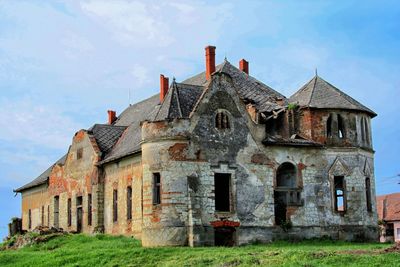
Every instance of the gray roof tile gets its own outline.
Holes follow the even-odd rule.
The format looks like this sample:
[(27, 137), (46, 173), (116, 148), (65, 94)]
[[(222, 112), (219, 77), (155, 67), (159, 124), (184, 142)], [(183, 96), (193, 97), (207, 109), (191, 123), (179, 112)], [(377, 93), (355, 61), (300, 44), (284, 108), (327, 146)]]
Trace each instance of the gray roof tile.
[(369, 113), (373, 118), (377, 114), (371, 110), (360, 103), (334, 86), (327, 82), (319, 76), (315, 76), (306, 84), (299, 90), (295, 94), (290, 97), (289, 102), (297, 104), (302, 107), (320, 108), (327, 109), (343, 109), (356, 110), (363, 111)]

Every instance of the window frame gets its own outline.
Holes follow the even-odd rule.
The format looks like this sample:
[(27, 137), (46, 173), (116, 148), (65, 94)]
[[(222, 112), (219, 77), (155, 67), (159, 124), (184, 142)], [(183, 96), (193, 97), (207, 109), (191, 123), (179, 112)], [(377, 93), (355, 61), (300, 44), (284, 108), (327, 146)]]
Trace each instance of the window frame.
[(113, 189), (113, 223), (117, 223), (118, 221), (118, 191), (117, 189)]
[(128, 186), (127, 189), (127, 221), (132, 220), (132, 206), (133, 208), (132, 201), (132, 186)]
[(224, 109), (218, 109), (215, 114), (214, 117), (214, 128), (219, 131), (226, 132), (231, 131), (231, 130), (233, 127), (232, 114), (231, 116), (230, 112)]
[[(346, 213), (347, 209), (347, 198), (345, 180), (345, 176), (341, 175), (336, 175), (334, 176), (333, 177), (333, 188), (332, 186), (333, 193), (333, 197), (334, 205), (333, 207), (335, 212), (341, 214), (342, 214)], [(342, 198), (343, 206), (343, 210), (339, 210), (339, 205), (338, 207), (339, 202), (338, 199), (341, 198)], [(342, 179), (341, 183), (337, 182), (338, 179)], [(342, 191), (342, 193), (340, 194), (338, 194), (338, 190)], [(342, 184), (341, 185), (341, 186), (338, 185)]]

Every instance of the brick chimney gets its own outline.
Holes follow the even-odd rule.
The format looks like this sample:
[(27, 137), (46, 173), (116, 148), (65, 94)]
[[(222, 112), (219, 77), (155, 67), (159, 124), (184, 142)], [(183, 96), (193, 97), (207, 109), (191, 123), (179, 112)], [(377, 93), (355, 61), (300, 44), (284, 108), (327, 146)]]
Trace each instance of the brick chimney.
[(247, 74), (249, 74), (249, 65), (248, 61), (244, 60), (246, 59), (241, 59), (239, 63), (239, 69)]
[(160, 74), (160, 103), (162, 103), (168, 91), (169, 85), (169, 78), (164, 76), (163, 74)]
[(115, 121), (117, 117), (116, 116), (116, 111), (110, 110), (106, 111), (108, 112), (108, 124), (110, 125)]
[(208, 46), (205, 48), (206, 54), (206, 79), (210, 81), (211, 75), (214, 71), (215, 73), (215, 51), (216, 47), (214, 46)]

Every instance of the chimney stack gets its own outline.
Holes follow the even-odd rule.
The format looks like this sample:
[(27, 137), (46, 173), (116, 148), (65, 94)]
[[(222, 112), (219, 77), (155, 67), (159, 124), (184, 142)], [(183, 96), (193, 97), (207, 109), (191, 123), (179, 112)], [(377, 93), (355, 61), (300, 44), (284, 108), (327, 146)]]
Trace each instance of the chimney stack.
[(115, 121), (117, 117), (116, 116), (116, 111), (110, 110), (106, 111), (108, 112), (108, 124), (111, 125)]
[(241, 59), (239, 63), (239, 69), (247, 74), (249, 74), (249, 65), (248, 61), (244, 60), (246, 59)]
[(164, 76), (163, 74), (160, 74), (160, 103), (162, 103), (168, 91), (169, 85), (169, 78)]
[(215, 72), (215, 51), (216, 47), (214, 46), (208, 46), (205, 48), (206, 52), (206, 79), (209, 80), (210, 80), (211, 76), (211, 74)]

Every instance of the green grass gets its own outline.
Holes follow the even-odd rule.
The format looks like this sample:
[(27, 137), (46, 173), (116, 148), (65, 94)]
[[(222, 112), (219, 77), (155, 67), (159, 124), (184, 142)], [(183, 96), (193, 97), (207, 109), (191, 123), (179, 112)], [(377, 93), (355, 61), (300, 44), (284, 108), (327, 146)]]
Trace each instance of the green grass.
[(56, 237), (46, 242), (16, 250), (0, 251), (0, 266), (121, 266), (253, 266), (257, 265), (266, 266), (400, 266), (400, 253), (382, 253), (383, 249), (392, 246), (388, 244), (371, 243), (367, 244), (326, 241), (304, 241), (299, 243), (277, 242), (266, 245), (255, 245), (229, 248), (221, 247), (206, 247), (194, 248), (184, 247), (162, 248), (142, 248), (139, 241), (126, 237), (116, 237), (104, 235), (89, 236), (85, 235), (65, 235), (67, 236)]

